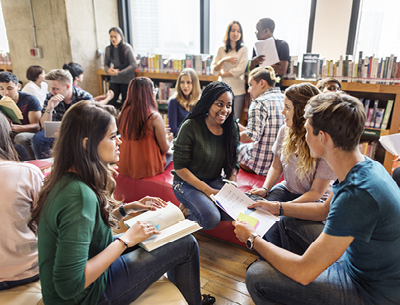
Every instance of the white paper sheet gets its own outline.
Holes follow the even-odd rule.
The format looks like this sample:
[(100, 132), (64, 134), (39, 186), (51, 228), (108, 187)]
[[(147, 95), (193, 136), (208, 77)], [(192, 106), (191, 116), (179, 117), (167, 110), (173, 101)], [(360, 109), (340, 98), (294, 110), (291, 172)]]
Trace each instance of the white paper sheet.
[(264, 60), (260, 65), (260, 67), (263, 67), (270, 66), (279, 62), (279, 58), (276, 47), (275, 41), (273, 37), (272, 37), (265, 40), (257, 41), (255, 44), (256, 55), (263, 55), (265, 56)]
[(396, 134), (394, 134), (380, 137), (379, 141), (386, 150), (393, 155), (400, 155), (400, 133)]

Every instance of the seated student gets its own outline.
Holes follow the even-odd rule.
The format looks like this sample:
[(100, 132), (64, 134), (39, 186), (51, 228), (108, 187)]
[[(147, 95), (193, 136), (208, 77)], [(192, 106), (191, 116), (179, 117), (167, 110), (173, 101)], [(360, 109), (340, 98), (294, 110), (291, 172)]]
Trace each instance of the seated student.
[[(227, 214), (218, 208), (210, 198), (211, 194), (217, 194), (226, 182), (223, 178), (235, 181), (238, 168), (236, 151), (238, 141), (237, 128), (234, 120), (233, 109), (233, 93), (229, 85), (222, 82), (212, 82), (204, 89), (200, 99), (183, 123), (174, 144), (174, 152), (173, 156), (174, 164), (174, 177), (173, 188), (175, 196), (187, 209), (188, 219), (196, 221), (206, 230), (214, 229), (221, 221), (231, 219)], [(225, 175), (222, 176), (222, 169)]]
[(30, 164), (19, 162), (17, 154), (13, 147), (11, 140), (9, 136), (10, 126), (5, 117), (0, 114), (0, 174), (3, 178), (0, 187), (0, 221), (2, 232), (0, 236), (0, 290), (8, 289), (39, 280), (37, 241), (35, 234), (28, 227), (28, 223), (31, 214), (31, 210), (35, 205), (38, 198), (38, 194), (44, 177), (38, 167)]
[(336, 92), (341, 91), (341, 84), (339, 80), (335, 78), (331, 77), (329, 77), (318, 81), (317, 85), (316, 85), (319, 90), (324, 93), (329, 92)]
[[(246, 284), (253, 301), (258, 304), (399, 304), (400, 296), (400, 212), (400, 192), (398, 187), (381, 164), (362, 155), (358, 147), (360, 138), (364, 129), (366, 117), (363, 104), (355, 98), (343, 93), (328, 93), (315, 96), (308, 103), (305, 112), (307, 134), (306, 139), (313, 157), (325, 159), (338, 178), (334, 185), (333, 192), (325, 202), (296, 204), (290, 202), (282, 204), (281, 214), (288, 216), (280, 220), (282, 229), (289, 225), (297, 228), (297, 239), (289, 233), (282, 231), (281, 238), (288, 241), (289, 246), (281, 248), (259, 237), (250, 225), (244, 222), (236, 221), (236, 235), (242, 242), (251, 237), (247, 244), (259, 253), (264, 259), (251, 265), (246, 274)], [(300, 240), (310, 240), (309, 247), (305, 247), (302, 253), (291, 253), (290, 248)], [(274, 214), (278, 214), (279, 204), (267, 202), (257, 202), (253, 207), (258, 205)], [(315, 221), (327, 220), (322, 233), (315, 234)]]
[(10, 121), (10, 124), (12, 132), (11, 136), (15, 144), (18, 144), (23, 146), (28, 154), (30, 160), (35, 159), (35, 155), (32, 146), (33, 137), (40, 129), (39, 121), (42, 108), (37, 98), (30, 94), (19, 91), (20, 85), (16, 76), (10, 72), (0, 72), (0, 95), (10, 97), (16, 104), (21, 111), (23, 118), (21, 122), (22, 125), (14, 123)]
[[(273, 162), (262, 187), (250, 190), (250, 194), (255, 194), (265, 198), (270, 201), (276, 201), (308, 202), (324, 200), (328, 197), (332, 189), (331, 184), (336, 177), (324, 159), (317, 159), (312, 157), (308, 146), (306, 143), (306, 130), (304, 126), (305, 120), (303, 116), (305, 107), (309, 99), (321, 92), (313, 85), (309, 83), (300, 83), (302, 84), (293, 85), (286, 89), (285, 94), (285, 103), (283, 113), (285, 120), (285, 124), (280, 129), (276, 140), (272, 148), (273, 158)], [(284, 176), (284, 181), (275, 185), (280, 178), (283, 172)]]
[[(82, 89), (79, 85), (83, 80), (83, 76), (84, 70), (82, 66), (80, 64), (71, 62), (69, 63), (64, 64), (62, 68), (65, 70), (67, 70), (71, 73), (73, 80), (73, 86), (78, 89)], [(93, 100), (102, 104), (105, 105), (114, 97), (114, 93), (112, 90), (108, 90), (106, 94), (104, 95), (94, 97)]]
[(136, 245), (159, 232), (152, 224), (140, 222), (134, 225), (123, 234), (113, 238), (111, 227), (127, 214), (137, 211), (153, 210), (164, 207), (166, 203), (159, 198), (149, 197), (122, 205), (112, 197), (116, 184), (109, 164), (117, 162), (119, 158), (118, 146), (122, 143), (117, 136), (117, 128), (115, 118), (116, 112), (114, 108), (87, 101), (83, 101), (72, 106), (65, 114), (54, 148), (54, 162), (52, 170), (44, 184), (36, 207), (33, 211), (30, 227), (38, 232), (39, 270), (44, 304), (128, 304), (136, 299), (154, 282), (167, 272), (169, 278), (179, 289), (189, 304), (201, 304), (199, 268), (199, 255), (197, 243), (192, 234), (149, 252)]
[(118, 164), (119, 172), (124, 175), (137, 179), (148, 177), (152, 177), (163, 172), (167, 166), (165, 155), (169, 149), (169, 145), (173, 138), (172, 134), (167, 134), (165, 128), (165, 123), (157, 109), (155, 98), (153, 81), (146, 77), (136, 77), (130, 82), (127, 94), (127, 98), (122, 108), (118, 121), (118, 126), (122, 141), (120, 148), (121, 155)]
[(279, 82), (279, 77), (276, 77), (273, 68), (269, 66), (265, 68), (260, 67), (251, 71), (249, 75), (249, 92), (253, 100), (250, 105), (248, 113), (248, 122), (246, 128), (239, 123), (240, 137), (240, 144), (238, 149), (239, 153), (238, 159), (243, 170), (261, 175), (266, 175), (271, 165), (273, 159), (272, 146), (276, 139), (279, 129), (284, 123), (284, 119), (282, 112), (284, 104), (284, 97), (279, 87), (275, 87), (276, 82)]
[(197, 102), (200, 96), (201, 92), (200, 85), (197, 74), (192, 68), (187, 68), (182, 70), (177, 80), (175, 88), (176, 92), (171, 98), (168, 103), (168, 123), (171, 131), (176, 138), (180, 126), (182, 122), (187, 116), (189, 112), (194, 106)]
[(41, 106), (43, 106), (44, 101), (48, 92), (48, 85), (45, 81), (44, 79), (45, 75), (45, 72), (43, 68), (37, 65), (31, 65), (27, 70), (26, 74), (26, 78), (30, 81), (25, 85), (21, 91), (25, 93), (31, 94), (37, 98)]
[[(69, 108), (69, 107), (78, 102), (84, 100), (92, 100), (92, 95), (84, 90), (78, 89), (72, 86), (73, 81), (70, 72), (62, 69), (53, 69), (44, 78), (48, 81), (50, 87), (50, 91), (47, 95), (42, 111), (42, 115), (40, 119), (40, 124), (42, 128), (44, 128), (44, 121), (61, 121), (65, 113)], [(47, 138), (43, 129), (33, 136), (33, 146), (36, 158), (38, 159), (42, 159), (51, 157), (51, 149), (54, 142), (54, 138)]]

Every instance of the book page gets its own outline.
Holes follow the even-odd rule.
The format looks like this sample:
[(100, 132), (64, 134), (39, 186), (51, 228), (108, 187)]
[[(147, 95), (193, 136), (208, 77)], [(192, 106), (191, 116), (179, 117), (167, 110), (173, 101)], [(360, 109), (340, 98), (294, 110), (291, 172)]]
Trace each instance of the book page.
[(129, 228), (139, 221), (146, 222), (155, 226), (157, 230), (161, 231), (162, 230), (184, 219), (184, 217), (180, 209), (172, 203), (168, 202), (166, 207), (158, 209), (154, 211), (147, 211), (143, 213), (124, 222), (128, 229)]
[(276, 47), (275, 41), (273, 37), (272, 37), (265, 40), (257, 41), (255, 44), (256, 55), (259, 56), (259, 55), (263, 55), (265, 56), (264, 60), (260, 65), (260, 67), (263, 67), (270, 66), (279, 62), (279, 58)]
[(248, 197), (242, 192), (234, 186), (227, 183), (223, 187), (214, 197), (218, 205), (229, 215), (234, 219), (244, 219), (246, 218), (239, 215), (241, 214), (247, 215), (253, 217), (252, 221), (256, 225), (254, 225), (256, 232), (262, 236), (270, 229), (275, 222), (279, 220), (279, 217), (273, 215), (267, 211), (263, 209), (247, 209), (248, 205), (253, 203), (253, 200)]
[(150, 237), (141, 243), (139, 245), (148, 251), (151, 251), (167, 243), (172, 242), (178, 239), (194, 232), (201, 229), (198, 223), (187, 219), (185, 219), (161, 231), (160, 234), (156, 234)]
[(20, 110), (16, 104), (11, 98), (7, 96), (3, 96), (0, 101), (0, 110), (11, 120), (16, 123), (21, 124), (21, 120), (23, 119), (23, 116)]
[(400, 155), (400, 134), (398, 133), (396, 134), (394, 134), (380, 137), (379, 141), (386, 150), (393, 155)]

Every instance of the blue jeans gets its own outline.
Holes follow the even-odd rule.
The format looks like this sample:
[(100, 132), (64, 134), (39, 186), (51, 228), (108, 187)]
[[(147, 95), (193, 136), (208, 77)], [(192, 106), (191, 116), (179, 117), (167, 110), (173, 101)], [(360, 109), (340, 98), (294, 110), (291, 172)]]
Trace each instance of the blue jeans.
[(301, 196), (303, 194), (297, 194), (293, 193), (288, 190), (281, 184), (276, 184), (271, 190), (268, 196), (264, 198), (270, 201), (276, 201), (285, 202), (293, 200)]
[(10, 289), (15, 287), (24, 285), (30, 283), (35, 282), (39, 280), (39, 274), (36, 275), (32, 277), (20, 280), (14, 281), (8, 281), (0, 282), (0, 291), (3, 290)]
[(97, 304), (129, 304), (140, 296), (149, 286), (155, 282), (167, 271), (169, 280), (175, 284), (189, 304), (193, 305), (201, 304), (200, 278), (199, 263), (199, 251), (197, 242), (191, 234), (174, 242), (165, 245), (151, 252), (149, 252), (139, 247), (130, 248), (126, 251), (114, 262), (109, 266), (108, 273), (107, 285), (104, 292)]
[[(233, 219), (218, 207), (215, 204), (206, 194), (200, 191), (185, 181), (173, 181), (173, 187), (174, 193), (179, 202), (189, 209), (188, 210), (189, 214), (187, 218), (188, 219), (198, 222), (201, 227), (205, 230), (210, 230), (215, 228), (219, 223), (222, 220), (232, 221)], [(203, 181), (211, 187), (215, 189), (221, 189), (225, 183), (220, 179), (209, 181)]]
[[(246, 274), (246, 284), (249, 292), (255, 304), (305, 304), (309, 305), (318, 304), (364, 304), (362, 299), (354, 283), (343, 267), (343, 257), (333, 264), (311, 283), (305, 286), (291, 279), (284, 275), (263, 259), (252, 264), (249, 268)], [(266, 234), (263, 238), (289, 251), (302, 255), (311, 243), (319, 236), (323, 229), (324, 225), (320, 222), (300, 220), (288, 217), (282, 217)]]
[(55, 139), (56, 138), (47, 138), (46, 139), (44, 130), (41, 130), (35, 134), (32, 140), (34, 153), (37, 159), (43, 159), (51, 157), (51, 149), (53, 146)]

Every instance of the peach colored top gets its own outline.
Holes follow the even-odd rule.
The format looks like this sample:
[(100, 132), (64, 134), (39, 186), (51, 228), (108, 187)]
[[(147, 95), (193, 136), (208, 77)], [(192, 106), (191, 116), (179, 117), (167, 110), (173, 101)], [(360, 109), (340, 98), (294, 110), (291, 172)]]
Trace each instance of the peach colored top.
[(166, 164), (165, 154), (161, 154), (160, 148), (157, 142), (153, 131), (147, 129), (146, 134), (143, 138), (137, 141), (131, 140), (121, 137), (122, 143), (119, 148), (120, 152), (120, 159), (117, 163), (119, 169), (119, 173), (137, 179), (148, 177), (152, 177), (156, 175), (164, 172)]

